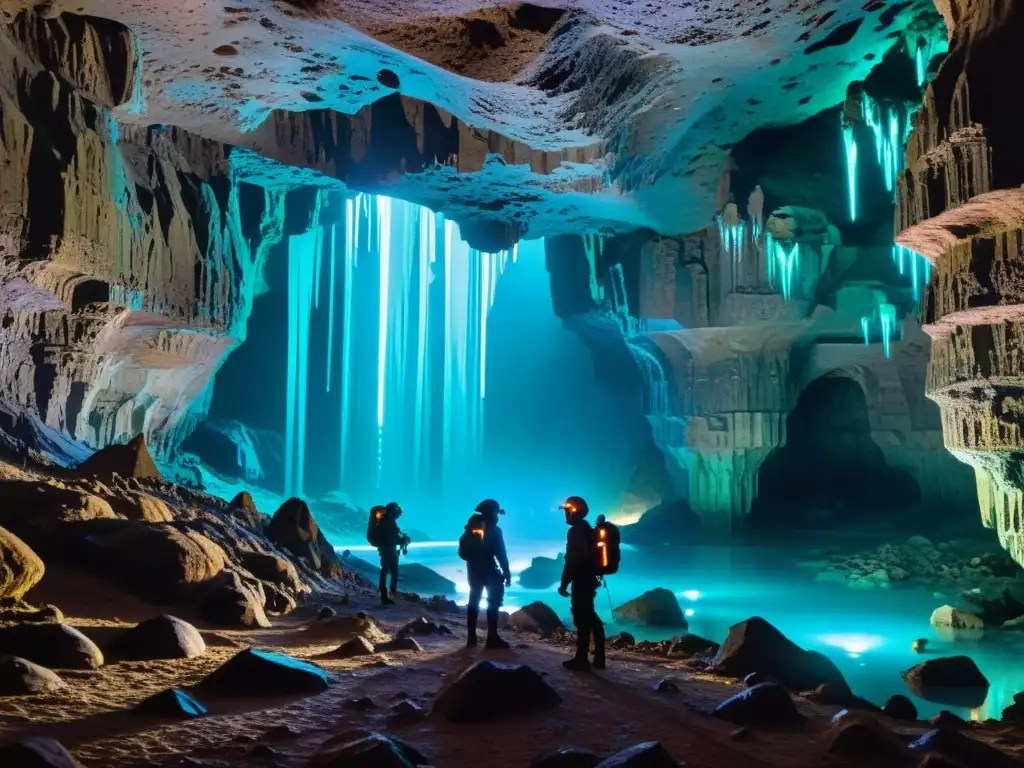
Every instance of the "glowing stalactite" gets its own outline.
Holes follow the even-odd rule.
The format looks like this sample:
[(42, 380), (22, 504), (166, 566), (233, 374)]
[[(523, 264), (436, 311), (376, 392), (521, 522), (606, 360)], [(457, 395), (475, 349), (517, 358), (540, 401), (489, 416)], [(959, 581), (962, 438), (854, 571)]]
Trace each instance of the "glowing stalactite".
[(352, 380), (353, 316), (353, 287), (354, 271), (357, 261), (358, 233), (357, 226), (358, 219), (356, 212), (361, 209), (361, 201), (357, 198), (345, 200), (345, 227), (343, 245), (343, 289), (342, 306), (343, 310), (341, 355), (342, 359), (340, 378), (341, 382), (341, 405), (339, 487), (344, 488), (346, 484), (346, 468), (349, 455), (351, 420), (351, 397), (352, 387), (348, 385)]
[(889, 303), (883, 303), (878, 307), (884, 355), (887, 358), (891, 357), (891, 344), (897, 324), (897, 312), (895, 306)]
[(331, 376), (333, 365), (333, 344), (335, 297), (336, 269), (336, 251), (335, 228), (332, 224), (328, 229), (327, 236), (330, 250), (329, 259), (329, 300), (328, 335), (326, 365), (326, 391), (330, 393), (331, 385)]
[[(604, 297), (604, 290), (598, 278), (599, 260), (603, 251), (603, 237), (599, 234), (589, 234), (583, 236), (583, 240), (585, 253), (588, 262), (590, 277), (591, 297), (597, 302), (601, 301)], [(512, 256), (516, 257), (515, 252)]]
[(906, 247), (897, 244), (893, 245), (893, 259), (901, 275), (906, 274), (909, 265), (911, 287), (915, 299), (920, 299), (921, 290), (928, 284), (930, 278), (931, 264), (924, 256)]
[(775, 241), (773, 237), (770, 233), (766, 233), (765, 238), (765, 248), (767, 277), (769, 284), (774, 287), (776, 278), (776, 261), (774, 256), (775, 252)]
[(779, 285), (783, 298), (787, 300), (792, 299), (794, 278), (798, 271), (800, 250), (799, 243), (793, 243), (788, 252), (784, 245), (777, 241), (773, 241), (774, 253), (772, 258), (776, 261), (775, 272), (779, 281)]
[(871, 315), (863, 316), (860, 321), (861, 329), (865, 346), (870, 345), (870, 331)]
[(853, 128), (844, 123), (842, 129), (845, 151), (847, 187), (850, 221), (857, 221), (857, 176), (858, 150)]

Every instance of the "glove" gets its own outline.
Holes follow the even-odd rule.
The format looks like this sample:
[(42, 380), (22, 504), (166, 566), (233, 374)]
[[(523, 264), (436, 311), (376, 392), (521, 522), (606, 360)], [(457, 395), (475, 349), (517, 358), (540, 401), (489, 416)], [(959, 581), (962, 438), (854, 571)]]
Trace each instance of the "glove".
[(504, 583), (506, 587), (510, 587), (512, 583), (512, 577), (510, 573), (506, 573), (504, 576)]
[(557, 590), (559, 595), (565, 598), (571, 597), (567, 588), (561, 585)]

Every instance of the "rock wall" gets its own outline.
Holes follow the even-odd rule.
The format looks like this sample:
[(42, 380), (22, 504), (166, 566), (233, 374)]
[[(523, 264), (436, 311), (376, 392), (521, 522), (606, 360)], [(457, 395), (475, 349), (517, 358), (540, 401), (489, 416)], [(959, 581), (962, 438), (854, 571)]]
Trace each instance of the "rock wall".
[(266, 247), (275, 241), (284, 193), (249, 189), (235, 181), (222, 147), (179, 131), (120, 129), (106, 107), (131, 100), (137, 52), (130, 32), (117, 23), (65, 16), (49, 22), (23, 13), (10, 25), (0, 25), (0, 162), (6, 182), (0, 190), (0, 396), (13, 412), (34, 413), (44, 423), (96, 448), (141, 432), (158, 452), (169, 450), (202, 411), (208, 383), (227, 353), (241, 340)]
[(928, 395), (940, 407), (945, 445), (956, 457), (974, 467), (984, 523), (998, 531), (1000, 540), (1018, 562), (1024, 563), (1024, 435), (1019, 427), (1024, 416), (1024, 373), (1021, 351), (1024, 338), (1024, 159), (1019, 136), (1019, 124), (1007, 98), (1007, 77), (1020, 69), (1020, 39), (1024, 32), (1024, 6), (1008, 0), (944, 0), (938, 4), (950, 29), (950, 53), (928, 88), (907, 151), (908, 167), (899, 180), (897, 221), (898, 241), (926, 256), (935, 266), (923, 309), (924, 328), (932, 338), (932, 359), (926, 384)]

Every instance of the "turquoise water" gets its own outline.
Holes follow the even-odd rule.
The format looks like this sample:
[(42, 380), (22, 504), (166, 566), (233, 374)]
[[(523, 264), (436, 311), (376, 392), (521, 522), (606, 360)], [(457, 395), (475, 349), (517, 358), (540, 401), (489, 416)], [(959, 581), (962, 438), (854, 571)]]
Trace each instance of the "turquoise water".
[[(691, 632), (721, 643), (731, 625), (756, 614), (764, 617), (803, 647), (825, 653), (839, 666), (856, 693), (880, 705), (893, 693), (910, 695), (924, 718), (945, 708), (972, 719), (998, 718), (1015, 693), (1024, 690), (1024, 633), (990, 630), (979, 639), (942, 637), (928, 622), (932, 611), (942, 603), (928, 590), (910, 587), (861, 591), (839, 584), (815, 581), (814, 567), (800, 564), (807, 561), (807, 549), (732, 545), (623, 552), (623, 572), (608, 579), (608, 593), (599, 594), (598, 610), (612, 632), (625, 628), (640, 639), (663, 639), (669, 635), (613, 625), (609, 600), (616, 605), (658, 586), (673, 589), (687, 614)], [(970, 655), (992, 683), (986, 703), (974, 710), (924, 701), (910, 694), (899, 673), (934, 655)], [(456, 555), (455, 542), (432, 542), (411, 547), (408, 560), (431, 567), (457, 583), (463, 595), (467, 590), (463, 564)], [(525, 590), (514, 583), (506, 598), (507, 611), (539, 599), (551, 605), (570, 626), (568, 603), (554, 590)], [(563, 542), (535, 543), (524, 549), (511, 542), (509, 553), (514, 574), (521, 572), (536, 555), (555, 556)], [(917, 638), (929, 639), (929, 654), (912, 653), (910, 644)]]

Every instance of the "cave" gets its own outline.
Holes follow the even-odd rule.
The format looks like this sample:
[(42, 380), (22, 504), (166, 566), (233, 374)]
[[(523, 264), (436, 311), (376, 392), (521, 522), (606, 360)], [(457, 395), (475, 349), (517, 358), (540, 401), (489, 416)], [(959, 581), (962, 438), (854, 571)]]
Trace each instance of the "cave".
[(1024, 169), (1012, 99), (1024, 6), (1004, 0), (610, 2), (606, 0), (373, 4), (348, 0), (270, 0), (251, 4), (0, 0), (0, 584), (0, 766), (463, 766), (472, 758), (498, 768), (531, 766), (1014, 765), (1024, 747), (1019, 629), (1024, 623), (1024, 503), (1021, 371)]
[(857, 381), (840, 373), (817, 379), (800, 393), (796, 406), (787, 418), (785, 444), (764, 461), (758, 475), (758, 495), (747, 521), (747, 531), (782, 532), (789, 528), (860, 529), (882, 521), (900, 520), (905, 523), (908, 509), (913, 510), (921, 503), (921, 491), (915, 479), (909, 472), (888, 466), (881, 448), (872, 440), (870, 417), (863, 390)]

